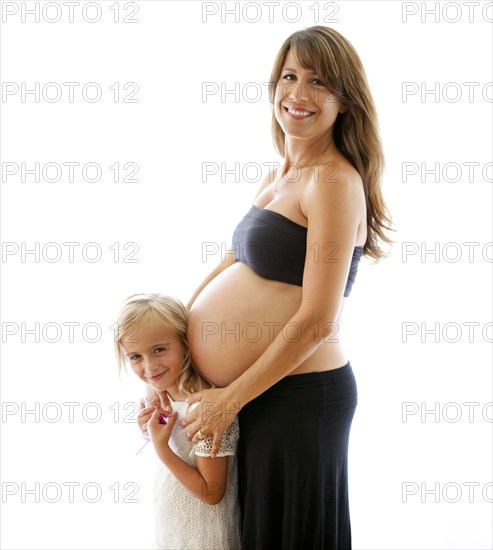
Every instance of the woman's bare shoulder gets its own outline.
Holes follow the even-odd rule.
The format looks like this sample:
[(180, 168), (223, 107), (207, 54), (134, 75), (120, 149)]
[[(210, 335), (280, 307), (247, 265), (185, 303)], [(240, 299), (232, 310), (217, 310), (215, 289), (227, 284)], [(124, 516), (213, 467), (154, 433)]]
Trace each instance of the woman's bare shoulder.
[(361, 176), (346, 158), (320, 163), (317, 170), (310, 179), (301, 200), (300, 205), (310, 225), (310, 213), (321, 206), (325, 209), (327, 216), (333, 219), (337, 216), (342, 216), (356, 224), (357, 228), (356, 243), (362, 243), (366, 242), (366, 201), (364, 188)]
[(362, 186), (362, 180), (360, 174), (352, 164), (345, 158), (341, 154), (326, 161), (323, 161), (317, 164), (313, 170), (312, 184), (320, 183), (337, 184), (356, 186)]

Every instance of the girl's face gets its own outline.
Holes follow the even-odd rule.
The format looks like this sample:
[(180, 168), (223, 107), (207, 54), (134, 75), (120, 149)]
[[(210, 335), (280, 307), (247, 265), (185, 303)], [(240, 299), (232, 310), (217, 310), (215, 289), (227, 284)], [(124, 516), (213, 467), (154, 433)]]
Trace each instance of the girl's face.
[(316, 74), (310, 69), (304, 69), (297, 61), (291, 48), (286, 57), (276, 89), (274, 101), (274, 110), (276, 118), (286, 136), (294, 138), (315, 138), (325, 134), (333, 125), (339, 113), (344, 111), (345, 109), (338, 99), (326, 88), (322, 85)]
[(175, 400), (179, 395), (176, 382), (181, 369), (185, 351), (182, 343), (175, 333), (162, 324), (153, 323), (145, 326), (139, 326), (137, 331), (128, 334), (122, 341), (122, 347), (135, 374), (144, 382), (159, 392), (168, 390)]

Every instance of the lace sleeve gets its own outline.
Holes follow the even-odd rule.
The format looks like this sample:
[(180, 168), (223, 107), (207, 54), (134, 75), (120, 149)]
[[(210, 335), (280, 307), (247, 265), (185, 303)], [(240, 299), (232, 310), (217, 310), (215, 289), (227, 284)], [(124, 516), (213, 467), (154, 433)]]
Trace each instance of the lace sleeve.
[[(219, 450), (216, 456), (218, 457), (231, 455), (235, 455), (236, 453), (239, 436), (239, 426), (238, 419), (236, 416), (231, 425), (226, 429), (222, 435), (220, 442)], [(213, 435), (211, 435), (205, 439), (200, 441), (195, 447), (195, 455), (209, 457), (212, 450)]]

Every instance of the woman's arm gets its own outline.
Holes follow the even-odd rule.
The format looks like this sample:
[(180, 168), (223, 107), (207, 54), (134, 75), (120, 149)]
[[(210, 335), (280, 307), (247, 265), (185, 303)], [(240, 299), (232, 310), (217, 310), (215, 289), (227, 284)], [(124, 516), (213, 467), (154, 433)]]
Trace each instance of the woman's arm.
[(159, 423), (159, 415), (166, 411), (158, 408), (153, 414), (149, 422), (149, 432), (158, 457), (180, 482), (196, 497), (206, 504), (214, 505), (219, 503), (222, 499), (226, 490), (228, 466), (228, 456), (213, 459), (201, 456), (196, 457), (197, 468), (191, 466), (174, 453), (169, 446), (169, 438), (177, 417), (176, 411), (165, 426)]
[[(233, 250), (227, 250), (221, 261), (210, 274), (206, 277), (195, 291), (186, 306), (187, 310), (190, 310), (197, 297), (206, 286), (218, 275), (226, 268), (235, 263), (236, 259)], [(264, 178), (255, 196), (255, 200), (258, 195), (273, 181), (273, 174), (271, 170)]]
[[(332, 331), (336, 321), (348, 275), (357, 232), (360, 207), (361, 180), (350, 181), (339, 176), (338, 181), (313, 183), (307, 192), (303, 205), (308, 220), (307, 251), (304, 268), (301, 306), (285, 326), (297, 330), (286, 331), (282, 330), (253, 365), (227, 387), (201, 391), (189, 398), (189, 402), (202, 401), (204, 405), (188, 413), (182, 425), (188, 425), (188, 434), (193, 435), (200, 429), (207, 434), (214, 433), (213, 457), (218, 448), (221, 435), (242, 407), (291, 372), (311, 355)], [(336, 254), (330, 254), (335, 249)]]

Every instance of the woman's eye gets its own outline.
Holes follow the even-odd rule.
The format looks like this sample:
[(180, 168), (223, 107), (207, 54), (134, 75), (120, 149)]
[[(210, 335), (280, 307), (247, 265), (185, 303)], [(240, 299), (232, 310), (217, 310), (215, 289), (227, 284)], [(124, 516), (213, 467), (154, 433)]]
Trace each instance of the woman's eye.
[(166, 348), (158, 347), (160, 348), (156, 348), (155, 351), (155, 352), (159, 352), (158, 353), (166, 351)]
[(138, 354), (134, 354), (136, 355), (133, 355), (129, 357), (130, 361), (133, 361), (137, 360), (140, 356)]
[[(288, 74), (283, 77), (286, 80), (291, 81), (296, 78), (295, 76), (291, 74)], [(312, 83), (313, 83), (318, 86), (322, 86), (323, 85), (319, 78), (315, 78), (317, 79), (312, 79)]]

